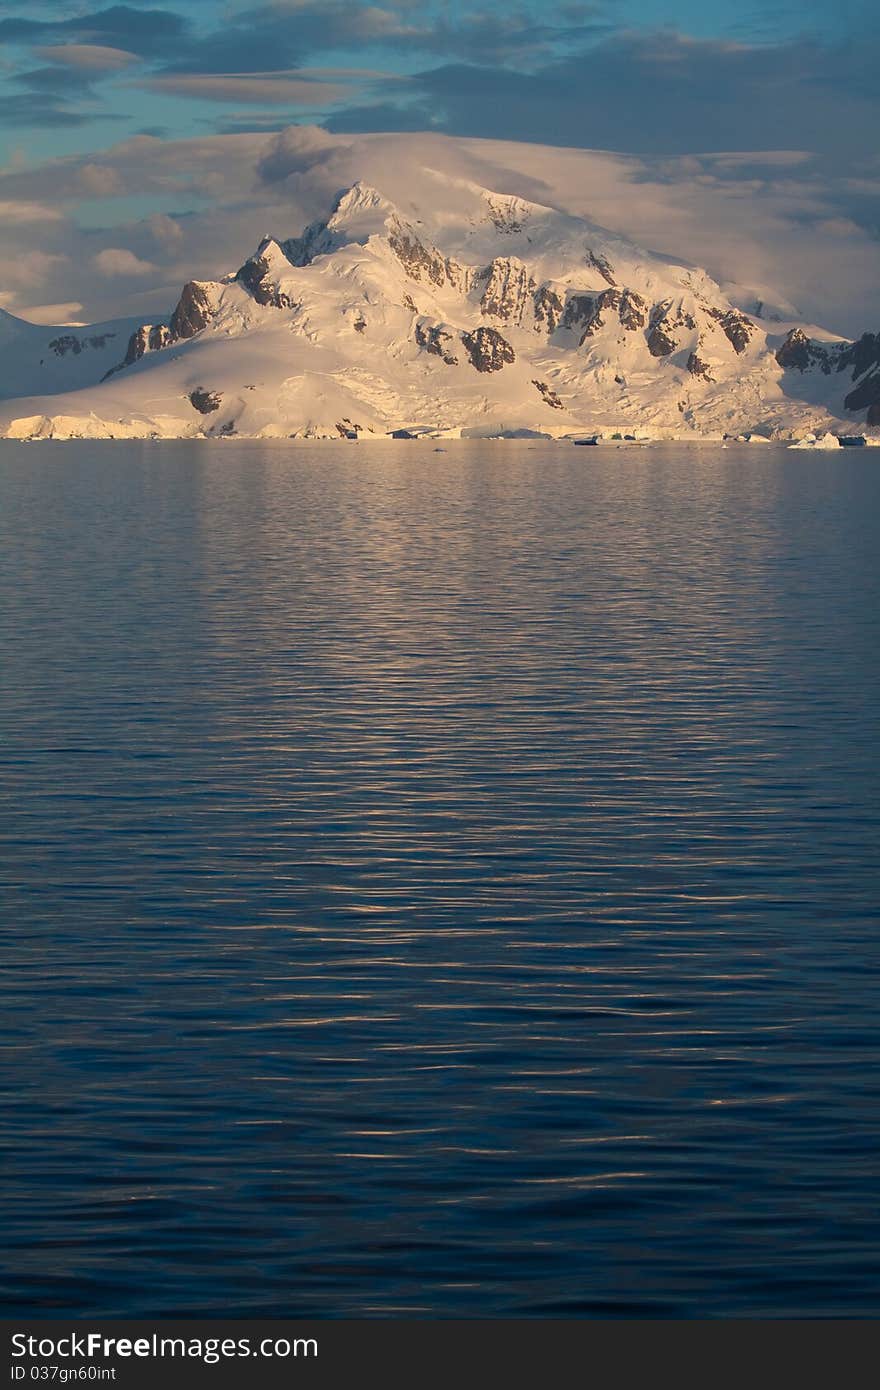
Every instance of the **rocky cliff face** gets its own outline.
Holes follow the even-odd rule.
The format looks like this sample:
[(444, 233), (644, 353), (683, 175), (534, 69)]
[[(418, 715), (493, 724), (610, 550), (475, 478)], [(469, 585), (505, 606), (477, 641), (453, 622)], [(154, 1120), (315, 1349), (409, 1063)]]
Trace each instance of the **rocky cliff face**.
[(803, 329), (795, 328), (789, 332), (784, 341), (775, 354), (777, 363), (785, 369), (803, 372), (816, 365), (826, 372), (830, 370), (829, 352), (826, 347), (809, 339)]
[(880, 334), (866, 333), (854, 343), (840, 350), (837, 361), (837, 371), (849, 372), (851, 380), (858, 384), (847, 395), (844, 403), (847, 410), (858, 412), (866, 409), (866, 422), (870, 425), (880, 425)]
[(462, 333), (461, 339), (472, 366), (479, 372), (483, 373), (500, 371), (506, 364), (513, 363), (516, 359), (513, 347), (497, 330), (487, 327), (479, 327), (472, 333)]
[(207, 326), (211, 320), (212, 310), (207, 285), (197, 282), (189, 282), (184, 288), (170, 321), (170, 341), (186, 340), (193, 337)]
[(486, 284), (480, 299), (480, 306), (484, 315), (501, 320), (505, 324), (521, 325), (526, 314), (534, 315), (536, 307), (534, 298), (536, 286), (527, 266), (514, 257), (497, 258), (484, 270), (479, 273), (478, 280)]
[(775, 353), (776, 362), (786, 370), (804, 373), (817, 369), (827, 376), (833, 373), (846, 373), (851, 381), (859, 383), (846, 396), (845, 405), (848, 410), (859, 410), (872, 407), (877, 397), (877, 384), (880, 380), (880, 334), (866, 333), (853, 343), (834, 343), (820, 342), (810, 338), (801, 328), (793, 328)]
[(439, 357), (449, 366), (456, 366), (459, 360), (453, 349), (454, 335), (439, 325), (419, 322), (415, 327), (415, 339), (418, 345), (430, 354)]
[(599, 272), (602, 277), (610, 286), (614, 286), (616, 283), (614, 272), (609, 260), (603, 255), (599, 254), (589, 248), (586, 254), (586, 261), (588, 265)]
[(280, 289), (277, 283), (277, 276), (280, 262), (288, 261), (280, 246), (274, 239), (268, 238), (263, 241), (254, 256), (248, 259), (236, 274), (235, 279), (245, 288), (258, 304), (278, 308), (292, 308), (293, 303), (289, 295)]
[(712, 318), (716, 320), (736, 353), (740, 355), (746, 350), (756, 330), (754, 325), (741, 311), (734, 309), (723, 311), (712, 307), (709, 311)]
[(534, 315), (536, 332), (544, 331), (548, 336), (554, 333), (560, 324), (564, 311), (564, 304), (558, 292), (549, 286), (542, 286), (534, 292)]
[(184, 287), (169, 324), (144, 324), (131, 335), (124, 358), (107, 372), (101, 380), (107, 380), (150, 353), (158, 352), (173, 343), (191, 338), (204, 329), (211, 320), (212, 312), (208, 287), (197, 282), (190, 282)]
[(418, 282), (425, 281), (441, 288), (448, 285), (465, 294), (470, 287), (471, 277), (456, 262), (444, 256), (434, 247), (426, 247), (412, 229), (403, 224), (395, 218), (388, 234), (388, 243), (411, 279)]
[(152, 325), (147, 323), (138, 328), (130, 337), (125, 355), (121, 363), (109, 369), (101, 379), (106, 380), (125, 368), (132, 365), (149, 352), (156, 352), (168, 345), (171, 340), (171, 329), (165, 324)]

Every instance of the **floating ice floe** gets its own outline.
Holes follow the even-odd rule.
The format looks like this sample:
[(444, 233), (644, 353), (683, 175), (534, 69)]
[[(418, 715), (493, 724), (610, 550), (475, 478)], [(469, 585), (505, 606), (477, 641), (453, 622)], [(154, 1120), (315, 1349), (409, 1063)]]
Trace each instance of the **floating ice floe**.
[(841, 447), (839, 438), (833, 434), (828, 432), (820, 436), (810, 433), (787, 447), (791, 449), (837, 449)]

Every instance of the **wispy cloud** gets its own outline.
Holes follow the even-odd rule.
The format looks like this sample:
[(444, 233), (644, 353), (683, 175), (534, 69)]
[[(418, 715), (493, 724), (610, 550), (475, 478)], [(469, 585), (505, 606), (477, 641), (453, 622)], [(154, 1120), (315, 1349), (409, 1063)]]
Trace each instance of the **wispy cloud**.
[(58, 43), (49, 45), (37, 46), (34, 50), (37, 56), (49, 63), (70, 67), (90, 74), (113, 73), (125, 68), (138, 60), (138, 55), (124, 49), (94, 44), (72, 43)]
[(35, 224), (60, 221), (63, 215), (59, 208), (49, 203), (41, 203), (36, 201), (0, 198), (0, 222), (8, 224)]
[(304, 74), (294, 70), (288, 72), (166, 75), (145, 80), (141, 85), (150, 91), (220, 103), (237, 102), (265, 105), (278, 104), (286, 106), (326, 106), (340, 101), (352, 91), (352, 84), (323, 79), (319, 74)]
[(142, 9), (122, 4), (63, 18), (34, 18), (30, 16), (13, 16), (0, 20), (0, 42), (43, 45), (52, 41), (70, 41), (85, 45), (116, 48), (142, 55), (167, 55), (190, 31), (190, 24), (184, 15), (172, 10), (154, 8)]
[[(557, 58), (524, 72), (505, 65), (444, 64), (411, 75), (404, 106), (424, 112), (425, 121), (451, 133), (668, 154), (705, 150), (715, 151), (790, 147), (868, 155), (875, 151), (880, 105), (875, 76), (880, 59), (880, 45), (867, 37), (863, 43), (830, 47), (811, 41), (762, 46), (694, 39), (667, 33), (617, 35), (579, 53)], [(337, 113), (329, 124), (342, 131), (377, 129), (383, 114), (361, 106), (355, 111)], [(379, 100), (399, 102), (401, 93), (390, 91)]]

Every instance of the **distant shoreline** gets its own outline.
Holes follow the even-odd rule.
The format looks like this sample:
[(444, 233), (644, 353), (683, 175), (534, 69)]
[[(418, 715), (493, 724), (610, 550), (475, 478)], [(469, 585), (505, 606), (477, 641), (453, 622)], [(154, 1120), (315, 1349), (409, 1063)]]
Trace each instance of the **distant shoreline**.
[(443, 433), (379, 433), (363, 431), (355, 435), (298, 435), (194, 434), (188, 435), (55, 433), (11, 435), (0, 435), (0, 444), (81, 443), (195, 444), (322, 445), (365, 444), (369, 446), (419, 444), (436, 446), (486, 444), (546, 444), (581, 447), (640, 449), (674, 444), (707, 447), (776, 448), (831, 451), (841, 448), (880, 448), (880, 433), (833, 434), (779, 437), (773, 438), (761, 435), (725, 435), (606, 433), (586, 430), (562, 435), (526, 431), (489, 434)]

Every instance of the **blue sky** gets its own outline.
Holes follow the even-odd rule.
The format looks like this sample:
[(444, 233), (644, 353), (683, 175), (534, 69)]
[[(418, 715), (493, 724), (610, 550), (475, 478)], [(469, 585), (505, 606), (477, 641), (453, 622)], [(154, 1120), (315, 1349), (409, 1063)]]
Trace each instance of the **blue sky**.
[[(0, 307), (46, 323), (165, 308), (183, 278), (220, 274), (241, 259), (263, 230), (294, 234), (343, 180), (362, 175), (375, 132), (407, 132), (409, 158), (422, 158), (420, 140), (447, 140), (445, 159), (462, 161), (480, 178), (590, 215), (654, 248), (704, 264), (716, 277), (774, 285), (816, 320), (844, 332), (875, 328), (880, 309), (880, 22), (874, 0), (743, 5), (732, 0), (519, 0), (432, 0), (64, 0), (0, 0)], [(489, 156), (462, 149), (473, 140), (508, 142)], [(609, 151), (571, 164), (564, 151)], [(536, 145), (560, 152), (528, 155)]]

